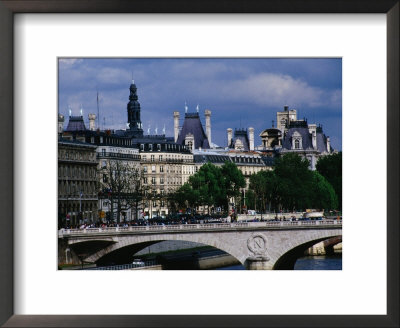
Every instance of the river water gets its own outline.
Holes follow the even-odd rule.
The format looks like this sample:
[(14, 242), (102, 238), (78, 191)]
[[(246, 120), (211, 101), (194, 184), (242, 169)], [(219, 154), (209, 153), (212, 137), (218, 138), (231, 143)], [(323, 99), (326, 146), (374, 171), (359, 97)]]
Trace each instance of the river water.
[[(334, 254), (336, 255), (322, 256), (306, 256), (298, 259), (295, 265), (294, 270), (342, 270), (342, 258), (341, 254)], [(220, 268), (215, 269), (217, 270), (246, 270), (242, 265), (236, 265), (235, 266), (231, 266)]]

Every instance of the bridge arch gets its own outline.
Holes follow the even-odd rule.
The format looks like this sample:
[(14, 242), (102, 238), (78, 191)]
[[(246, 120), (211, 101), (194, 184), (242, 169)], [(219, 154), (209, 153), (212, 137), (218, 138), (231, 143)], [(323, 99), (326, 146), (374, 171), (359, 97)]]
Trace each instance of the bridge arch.
[(323, 241), (332, 239), (332, 237), (337, 237), (341, 239), (341, 234), (336, 236), (332, 236), (318, 237), (316, 239), (299, 241), (297, 244), (291, 245), (291, 248), (286, 249), (286, 251), (282, 250), (281, 253), (275, 262), (272, 268), (274, 270), (293, 270), (296, 262), (300, 257), (304, 256), (305, 251), (309, 248), (318, 243)]
[(165, 234), (161, 235), (157, 234), (152, 235), (130, 236), (126, 236), (104, 248), (99, 250), (85, 258), (85, 262), (89, 262), (98, 264), (102, 264), (108, 262), (118, 254), (118, 257), (126, 261), (126, 259), (132, 259), (133, 254), (151, 245), (164, 241), (187, 241), (214, 247), (232, 256), (244, 265), (246, 259), (242, 257), (240, 253), (234, 252), (234, 248), (225, 242), (217, 239), (204, 238), (204, 235), (198, 234)]

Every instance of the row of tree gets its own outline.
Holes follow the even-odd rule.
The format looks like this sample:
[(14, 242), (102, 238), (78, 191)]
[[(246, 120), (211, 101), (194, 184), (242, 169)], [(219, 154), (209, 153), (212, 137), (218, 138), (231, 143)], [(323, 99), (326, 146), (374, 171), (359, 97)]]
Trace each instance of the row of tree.
[(259, 210), (263, 212), (267, 210), (272, 211), (289, 210), (287, 211), (303, 210), (310, 208), (330, 210), (341, 208), (341, 153), (324, 157), (319, 160), (316, 171), (309, 170), (309, 161), (294, 153), (288, 153), (276, 160), (274, 170), (268, 171), (264, 170), (250, 176), (249, 189), (245, 192), (243, 188), (247, 185), (241, 172), (233, 162), (227, 162), (220, 168), (210, 163), (203, 166), (196, 174), (189, 178), (189, 182), (182, 186), (175, 194), (173, 198), (180, 208), (201, 206), (228, 208), (229, 199), (233, 198), (236, 204), (246, 203), (247, 208)]
[(329, 181), (318, 171), (313, 171), (309, 170), (309, 162), (294, 153), (289, 153), (279, 158), (275, 162), (275, 169), (272, 171), (261, 171), (250, 177), (250, 192), (247, 193), (247, 204), (261, 210), (277, 211), (286, 210), (291, 211), (300, 210), (304, 210), (308, 208), (313, 208), (329, 210), (338, 209), (339, 205), (338, 200), (338, 196)]

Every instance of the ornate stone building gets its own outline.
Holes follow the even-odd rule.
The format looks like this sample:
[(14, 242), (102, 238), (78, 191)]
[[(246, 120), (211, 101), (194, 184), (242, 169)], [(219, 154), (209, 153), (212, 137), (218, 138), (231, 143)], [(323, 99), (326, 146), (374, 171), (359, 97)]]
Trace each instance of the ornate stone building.
[(243, 151), (247, 152), (250, 151), (254, 151), (254, 128), (250, 127), (248, 129), (235, 129), (233, 137), (232, 136), (232, 131), (234, 131), (230, 128), (227, 129), (227, 135), (228, 147), (229, 149), (233, 149), (239, 151)]
[(195, 168), (193, 160), (193, 156), (188, 149), (184, 146), (172, 143), (166, 141), (162, 142), (161, 138), (153, 138), (149, 137), (145, 140), (136, 140), (141, 143), (139, 145), (141, 160), (141, 167), (143, 174), (143, 187), (145, 190), (144, 214), (146, 217), (165, 216), (169, 213), (168, 195), (174, 192), (186, 182), (190, 175), (194, 174)]
[(97, 220), (97, 204), (98, 200), (97, 193), (97, 171), (96, 146), (91, 145), (75, 140), (67, 140), (60, 138), (58, 142), (58, 207), (59, 227), (64, 227), (68, 225), (77, 225), (86, 222), (92, 222)]
[(294, 152), (307, 159), (310, 164), (310, 169), (315, 170), (317, 161), (320, 157), (331, 153), (334, 151), (330, 144), (330, 138), (324, 134), (321, 125), (313, 124), (308, 124), (307, 119), (299, 120), (297, 118), (297, 111), (294, 109), (289, 110), (289, 106), (284, 106), (284, 111), (280, 112), (277, 112), (277, 129), (272, 125), (272, 127), (261, 132), (260, 136), (262, 140), (262, 145), (256, 148), (257, 150), (264, 151), (273, 151), (277, 154), (284, 154), (290, 152)]

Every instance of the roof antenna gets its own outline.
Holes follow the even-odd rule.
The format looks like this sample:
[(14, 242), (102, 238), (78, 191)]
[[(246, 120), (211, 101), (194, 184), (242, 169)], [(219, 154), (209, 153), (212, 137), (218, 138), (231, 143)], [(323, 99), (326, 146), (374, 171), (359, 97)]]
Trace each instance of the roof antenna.
[(197, 104), (196, 109), (197, 113), (199, 113), (199, 104)]
[(80, 105), (80, 113), (83, 118), (83, 107), (81, 103)]
[(99, 93), (97, 89), (97, 106), (98, 118), (97, 116), (98, 120), (98, 127), (100, 130), (100, 121), (99, 106)]
[(69, 114), (70, 118), (72, 115), (72, 110), (69, 104), (68, 106)]
[(188, 107), (186, 101), (185, 102), (185, 113), (189, 112), (188, 111)]

